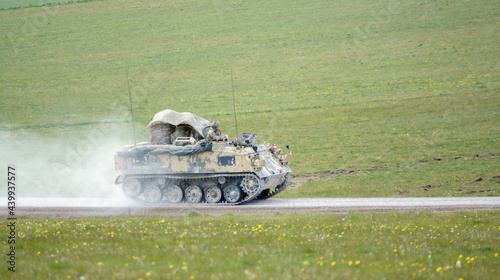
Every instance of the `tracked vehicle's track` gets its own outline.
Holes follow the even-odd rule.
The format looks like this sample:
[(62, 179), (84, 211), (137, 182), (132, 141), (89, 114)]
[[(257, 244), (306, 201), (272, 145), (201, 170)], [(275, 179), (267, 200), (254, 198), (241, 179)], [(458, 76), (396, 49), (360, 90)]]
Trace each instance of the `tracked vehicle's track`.
[(259, 196), (258, 199), (261, 200), (270, 198), (278, 194), (287, 188), (290, 184), (290, 175), (288, 172), (285, 177), (285, 178), (284, 182), (276, 187), (272, 192), (270, 191), (269, 190), (268, 194), (262, 197)]
[[(127, 175), (123, 183), (129, 179), (136, 179), (143, 182), (148, 181), (157, 181), (160, 179), (169, 180), (173, 180), (181, 182), (186, 182), (198, 180), (209, 181), (207, 180), (214, 179), (225, 178), (230, 179), (241, 178), (240, 184), (245, 180), (252, 179), (256, 181), (258, 187), (249, 188), (238, 186), (245, 195), (238, 202), (232, 203), (225, 201), (215, 203), (211, 203), (204, 201), (197, 203), (193, 203), (191, 204), (218, 205), (238, 205), (256, 199), (263, 189), (264, 185), (263, 179), (262, 179), (251, 173), (227, 173), (223, 174), (181, 176), (179, 175)], [(135, 201), (148, 205), (172, 204), (164, 200), (165, 195), (162, 189), (162, 199), (157, 203), (151, 203), (145, 200), (144, 193), (144, 186), (142, 186), (141, 193), (136, 196), (132, 196), (128, 195), (129, 198)], [(184, 197), (180, 203), (188, 203)], [(226, 188), (220, 188), (222, 192)], [(185, 190), (183, 190), (184, 195), (185, 197)], [(278, 193), (274, 193), (272, 196)], [(287, 180), (289, 181), (289, 176)]]

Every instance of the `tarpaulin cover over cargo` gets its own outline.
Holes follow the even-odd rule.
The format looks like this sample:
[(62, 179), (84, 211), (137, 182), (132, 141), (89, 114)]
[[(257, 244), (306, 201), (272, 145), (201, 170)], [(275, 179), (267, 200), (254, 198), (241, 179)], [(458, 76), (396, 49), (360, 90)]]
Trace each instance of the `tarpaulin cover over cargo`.
[(156, 114), (151, 121), (147, 126), (148, 127), (156, 123), (161, 123), (170, 124), (176, 126), (183, 124), (189, 125), (193, 127), (199, 134), (203, 136), (203, 129), (206, 127), (211, 125), (210, 121), (188, 112), (179, 113), (175, 111), (167, 109)]
[[(116, 153), (120, 156), (125, 157), (135, 157), (147, 154), (160, 154), (167, 153), (180, 156), (187, 155), (191, 155), (206, 151), (212, 151), (212, 143), (208, 143), (203, 139), (192, 145), (179, 146), (165, 145), (157, 146), (157, 143), (151, 143), (152, 145), (137, 147), (131, 150), (119, 151)], [(148, 127), (158, 124), (164, 124), (176, 126), (183, 125), (190, 125), (197, 133), (198, 131), (200, 137), (203, 138), (203, 129), (211, 125), (211, 123), (207, 120), (191, 113), (187, 112), (179, 113), (175, 111), (167, 109), (156, 114), (147, 126)], [(161, 134), (161, 137), (168, 137), (169, 134)]]

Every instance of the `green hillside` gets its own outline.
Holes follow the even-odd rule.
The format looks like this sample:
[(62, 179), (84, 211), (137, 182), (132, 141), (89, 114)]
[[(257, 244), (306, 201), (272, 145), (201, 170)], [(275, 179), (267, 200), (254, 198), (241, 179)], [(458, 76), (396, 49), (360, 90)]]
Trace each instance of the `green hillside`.
[(0, 0), (0, 9), (12, 9), (25, 8), (45, 6), (55, 5), (62, 4), (68, 4), (80, 2), (96, 1), (94, 0)]
[[(119, 145), (132, 143), (126, 74), (128, 69), (137, 126), (144, 127), (155, 113), (167, 108), (179, 111), (189, 111), (208, 119), (221, 121), (225, 133), (235, 138), (231, 77), (233, 72), (239, 132), (250, 131), (259, 134), (259, 139), (283, 145), (287, 140), (292, 147), (294, 159), (292, 167), (296, 175), (315, 179), (282, 195), (292, 196), (499, 195), (500, 182), (492, 177), (500, 174), (500, 143), (499, 48), (500, 14), (497, 1), (381, 1), (294, 1), (129, 1), (109, 0), (0, 11), (0, 141), (9, 151), (26, 149), (36, 142), (38, 150), (51, 151), (51, 158), (66, 158), (59, 146), (68, 148), (82, 140), (81, 133), (88, 134), (97, 128)], [(351, 176), (336, 178), (323, 172), (341, 169), (352, 170)], [(139, 129), (139, 141), (148, 141), (148, 131)], [(7, 159), (22, 167), (15, 154)], [(84, 154), (80, 160), (83, 166), (89, 162)], [(422, 192), (421, 186), (439, 186)], [(113, 149), (108, 156), (112, 165)]]

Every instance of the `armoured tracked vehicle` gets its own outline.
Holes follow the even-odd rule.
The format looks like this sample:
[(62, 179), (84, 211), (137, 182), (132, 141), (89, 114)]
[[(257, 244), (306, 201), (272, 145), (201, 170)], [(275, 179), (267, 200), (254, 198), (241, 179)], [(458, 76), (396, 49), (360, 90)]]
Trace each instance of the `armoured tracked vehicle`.
[(255, 142), (257, 134), (245, 133), (230, 142), (227, 137), (221, 136), (222, 140), (214, 141), (207, 139), (206, 134), (211, 125), (209, 121), (188, 112), (180, 113), (170, 110), (165, 110), (156, 114), (149, 124), (151, 137), (149, 142), (126, 146), (115, 155), (115, 169), (123, 172), (115, 179), (115, 184), (121, 184), (124, 193), (132, 199), (149, 204), (170, 203), (216, 203), (239, 204), (256, 199), (267, 199), (284, 190), (290, 183), (290, 170), (291, 152), (283, 156), (281, 150), (271, 144)]

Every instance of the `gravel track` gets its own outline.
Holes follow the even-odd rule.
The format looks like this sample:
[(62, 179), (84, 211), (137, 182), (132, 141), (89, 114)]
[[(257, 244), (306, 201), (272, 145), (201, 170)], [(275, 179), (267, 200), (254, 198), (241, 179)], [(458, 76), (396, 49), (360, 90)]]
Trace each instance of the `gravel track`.
[[(194, 205), (185, 203), (176, 205), (145, 206), (120, 199), (85, 199), (55, 198), (51, 199), (25, 198), (18, 202), (15, 211), (17, 217), (68, 218), (98, 217), (135, 216), (167, 216), (172, 215), (176, 216), (183, 215), (194, 210), (201, 214), (220, 215), (227, 213), (238, 215), (266, 215), (278, 213), (345, 213), (350, 211), (365, 212), (406, 212), (437, 211), (465, 211), (488, 210), (500, 210), (500, 197), (462, 197), (458, 198), (309, 198), (287, 199), (272, 199), (261, 201), (254, 201), (241, 205), (233, 206), (202, 204)], [(0, 217), (7, 218), (8, 212), (3, 210)]]

